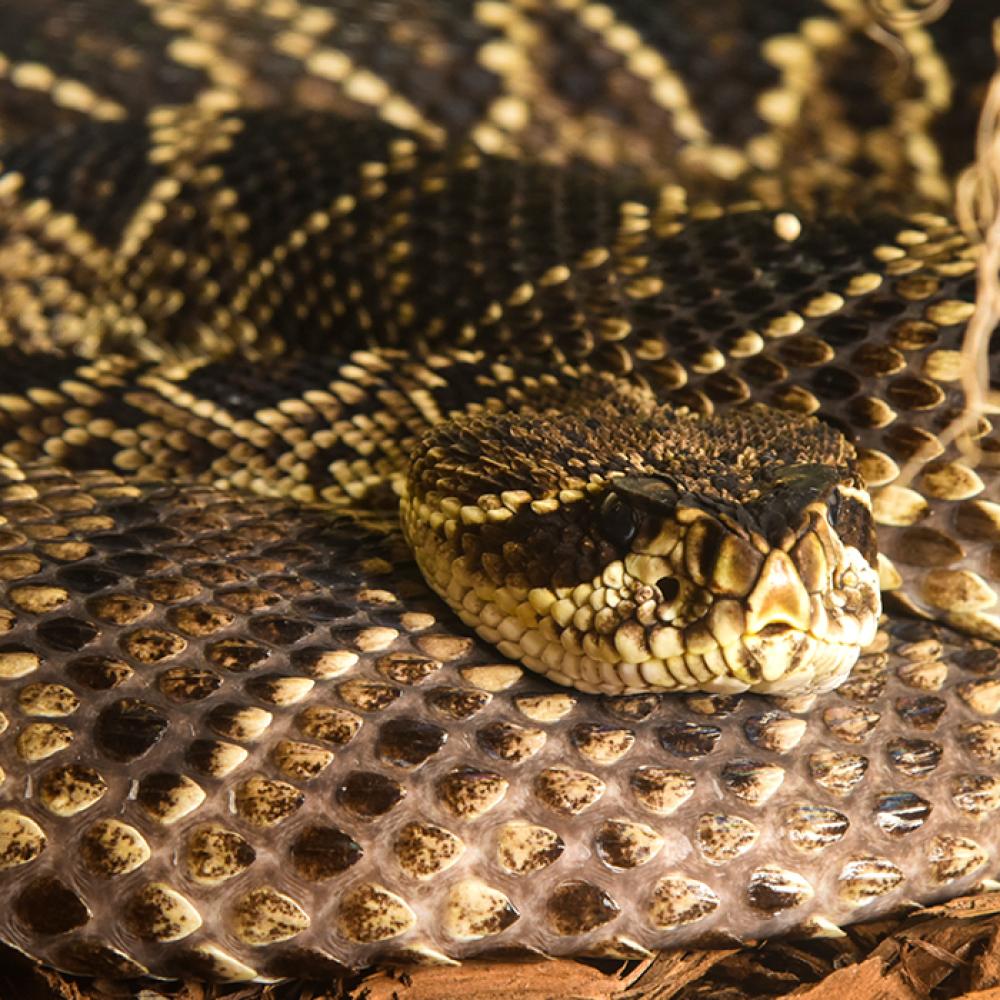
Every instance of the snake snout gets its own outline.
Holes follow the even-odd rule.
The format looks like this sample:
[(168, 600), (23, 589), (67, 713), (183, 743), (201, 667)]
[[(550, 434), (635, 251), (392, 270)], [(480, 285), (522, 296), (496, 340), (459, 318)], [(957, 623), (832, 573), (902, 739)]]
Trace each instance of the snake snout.
[(747, 613), (745, 629), (747, 634), (754, 635), (776, 627), (796, 628), (806, 633), (810, 626), (810, 599), (809, 594), (792, 559), (779, 548), (769, 553), (758, 578), (746, 601)]

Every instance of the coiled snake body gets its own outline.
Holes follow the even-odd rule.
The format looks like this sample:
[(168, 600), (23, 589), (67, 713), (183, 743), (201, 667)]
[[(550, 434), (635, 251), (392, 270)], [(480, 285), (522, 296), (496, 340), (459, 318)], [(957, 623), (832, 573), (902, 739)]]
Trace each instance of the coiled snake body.
[(633, 957), (687, 942), (835, 931), (848, 921), (963, 892), (995, 876), (998, 840), (1000, 507), (997, 432), (981, 417), (976, 466), (943, 435), (962, 407), (960, 346), (975, 294), (975, 252), (940, 209), (989, 60), (972, 23), (893, 21), (910, 73), (865, 5), (783, 4), (781, 13), (676, 3), (661, 12), (583, 3), (320, 5), (148, 2), (5, 9), (0, 77), (9, 142), (0, 171), (0, 767), (0, 938), (59, 969), (116, 977), (184, 974), (232, 981), (318, 974), (371, 963), (439, 963), (508, 952)]

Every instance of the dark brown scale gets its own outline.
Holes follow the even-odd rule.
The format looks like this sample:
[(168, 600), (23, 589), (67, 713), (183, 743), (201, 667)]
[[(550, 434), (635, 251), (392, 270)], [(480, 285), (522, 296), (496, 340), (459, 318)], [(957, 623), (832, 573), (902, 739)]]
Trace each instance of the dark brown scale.
[(934, 383), (925, 379), (900, 377), (889, 382), (887, 390), (887, 397), (889, 402), (900, 409), (909, 411), (933, 409), (944, 401), (945, 393)]
[(267, 647), (250, 639), (234, 638), (210, 644), (207, 648), (207, 657), (211, 663), (223, 669), (239, 673), (250, 670), (269, 657), (271, 652)]
[(118, 575), (105, 569), (90, 565), (63, 567), (56, 573), (56, 579), (80, 593), (86, 594), (116, 585), (120, 579)]
[(898, 699), (895, 704), (895, 710), (902, 718), (917, 730), (935, 730), (947, 707), (947, 703), (937, 696), (922, 696), (920, 697), (906, 697)]
[(249, 626), (249, 630), (253, 636), (267, 642), (279, 645), (291, 645), (310, 635), (316, 627), (305, 620), (273, 616), (262, 616), (251, 619)]
[(781, 360), (792, 366), (802, 366), (813, 367), (824, 364), (831, 360), (835, 353), (829, 345), (822, 339), (810, 336), (803, 336), (779, 345), (777, 352)]
[(393, 779), (374, 772), (359, 772), (349, 774), (343, 784), (338, 787), (336, 793), (337, 801), (353, 814), (362, 819), (370, 819), (383, 815), (391, 810), (402, 800), (406, 793), (405, 788)]
[(428, 657), (404, 653), (392, 653), (380, 659), (376, 665), (377, 669), (388, 679), (394, 682), (404, 684), (416, 684), (423, 681), (442, 667), (440, 662)]
[(626, 722), (640, 722), (650, 717), (657, 710), (660, 700), (656, 695), (649, 694), (645, 695), (621, 696), (613, 696), (602, 699), (602, 708), (616, 718)]
[(147, 971), (145, 967), (133, 961), (119, 951), (102, 943), (99, 939), (87, 935), (83, 935), (72, 940), (62, 942), (56, 950), (57, 962), (58, 966), (76, 974), (88, 976), (96, 976), (114, 980), (132, 979), (145, 975)]
[(158, 679), (158, 688), (171, 700), (178, 703), (187, 703), (199, 701), (209, 696), (221, 687), (224, 682), (222, 677), (211, 671), (185, 667), (179, 667), (163, 672)]
[(805, 880), (793, 873), (787, 873), (778, 868), (763, 868), (752, 872), (747, 891), (747, 900), (753, 909), (773, 916), (785, 910), (799, 906), (813, 894), (811, 888)]
[(131, 576), (145, 576), (166, 571), (171, 565), (170, 561), (152, 553), (137, 551), (127, 551), (108, 557), (105, 562), (112, 569)]
[(124, 699), (113, 703), (101, 712), (95, 723), (94, 738), (100, 750), (110, 758), (119, 762), (134, 761), (146, 755), (163, 737), (169, 726), (169, 719), (153, 706), (138, 699)]
[(334, 827), (324, 826), (309, 826), (296, 837), (289, 850), (291, 862), (298, 874), (312, 882), (320, 882), (341, 874), (359, 861), (364, 853), (360, 845), (348, 834)]
[(995, 647), (986, 647), (963, 650), (954, 656), (954, 663), (964, 670), (980, 676), (990, 676), (1000, 671), (1000, 651)]
[(88, 621), (71, 617), (62, 617), (39, 623), (38, 634), (47, 645), (56, 650), (70, 652), (80, 651), (95, 640), (99, 634), (98, 628)]
[(438, 726), (419, 720), (403, 718), (397, 718), (385, 723), (380, 727), (376, 747), (376, 754), (385, 762), (409, 770), (419, 768), (443, 748), (448, 738), (447, 731)]
[(902, 461), (920, 458), (929, 460), (937, 457), (941, 452), (941, 446), (936, 436), (931, 432), (901, 420), (893, 424), (883, 437), (883, 442), (889, 452)]
[(896, 349), (876, 344), (862, 345), (851, 354), (851, 362), (855, 369), (868, 378), (881, 378), (895, 373), (903, 368), (906, 362), (905, 357)]
[(859, 392), (862, 386), (862, 382), (856, 374), (845, 369), (837, 367), (826, 367), (811, 378), (810, 383), (820, 397), (827, 399), (841, 400), (850, 398)]
[(32, 881), (13, 901), (13, 909), (18, 920), (30, 931), (46, 936), (63, 934), (85, 925), (91, 917), (91, 913), (78, 895), (57, 877), (47, 876)]
[(946, 534), (937, 529), (917, 526), (904, 529), (898, 534), (891, 553), (893, 558), (929, 568), (950, 566), (960, 561), (965, 554), (962, 545)]

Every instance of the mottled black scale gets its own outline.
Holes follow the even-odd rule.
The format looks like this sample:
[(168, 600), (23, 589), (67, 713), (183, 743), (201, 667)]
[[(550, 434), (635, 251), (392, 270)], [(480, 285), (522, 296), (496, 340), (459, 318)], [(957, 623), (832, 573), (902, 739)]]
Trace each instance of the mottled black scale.
[[(60, 133), (51, 134), (3, 151), (1, 162), (6, 169), (17, 170), (24, 178), (24, 194), (29, 198), (44, 198), (51, 202), (56, 211), (74, 214), (82, 228), (93, 235), (99, 245), (108, 249), (114, 248), (122, 237), (123, 230), (147, 195), (149, 187), (166, 172), (149, 161), (150, 130), (143, 122), (130, 120), (120, 123), (85, 123), (74, 127), (80, 145), (69, 147)], [(86, 280), (87, 268), (85, 263), (80, 268), (82, 280)]]
[(947, 62), (955, 83), (956, 99), (934, 123), (931, 132), (941, 151), (946, 169), (950, 172), (962, 170), (975, 157), (974, 140), (983, 96), (996, 66), (996, 56), (991, 43), (991, 25), (997, 13), (990, 3), (969, 5), (961, 18), (941, 18), (934, 26), (935, 41)]
[[(643, 34), (654, 47), (676, 51), (678, 64), (689, 67), (684, 78), (693, 98), (693, 104), (713, 133), (727, 136), (725, 140), (737, 145), (764, 128), (764, 124), (754, 113), (746, 114), (747, 92), (756, 94), (777, 84), (779, 77), (776, 69), (759, 58), (755, 39), (796, 32), (803, 19), (821, 13), (825, 8), (814, 0), (797, 0), (779, 5), (745, 4), (728, 0), (709, 9), (693, 0), (662, 6), (652, 10), (640, 0), (626, 0), (618, 6), (622, 19), (627, 23), (642, 26)], [(717, 80), (715, 74), (723, 65), (726, 69)], [(706, 37), (710, 40), (708, 53), (705, 48)]]
[[(11, 5), (3, 11), (4, 54), (13, 61), (37, 62), (50, 67), (58, 76), (80, 80), (101, 80), (100, 93), (138, 116), (148, 104), (149, 94), (160, 94), (165, 103), (189, 103), (207, 83), (204, 71), (180, 65), (169, 57), (167, 49), (176, 34), (158, 23), (147, 5), (134, 0), (43, 0), (39, 3)], [(85, 113), (62, 108), (38, 94), (4, 83), (0, 83), (0, 105), (11, 137), (38, 131), (41, 120), (51, 127), (71, 127), (86, 121)]]
[(880, 794), (875, 803), (875, 821), (878, 827), (890, 837), (901, 838), (912, 834), (926, 822), (932, 811), (933, 805), (917, 793), (906, 791), (899, 791)]

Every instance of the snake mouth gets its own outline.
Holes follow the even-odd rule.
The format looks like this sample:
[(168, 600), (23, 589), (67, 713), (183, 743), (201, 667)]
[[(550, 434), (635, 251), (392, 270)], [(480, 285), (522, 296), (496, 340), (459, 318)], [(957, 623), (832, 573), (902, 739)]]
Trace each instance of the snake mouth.
[[(652, 689), (668, 692), (695, 690), (732, 694), (748, 691), (774, 695), (818, 694), (836, 687), (846, 679), (863, 649), (863, 643), (840, 642), (784, 625), (774, 625), (757, 634), (746, 634), (726, 645), (703, 645), (661, 659), (651, 658), (640, 664), (567, 653), (564, 643), (548, 644), (540, 650), (535, 640), (502, 640), (496, 644), (501, 651), (559, 683), (593, 692), (622, 694), (639, 693)], [(493, 630), (473, 622), (471, 614), (461, 616), (485, 638), (494, 642)], [(874, 636), (875, 618), (869, 630)]]
[[(593, 693), (630, 694), (657, 690), (665, 692), (702, 691), (731, 694), (748, 691), (771, 695), (819, 694), (839, 686), (846, 679), (867, 642), (841, 642), (785, 625), (769, 625), (761, 633), (747, 634), (726, 645), (699, 646), (697, 651), (689, 649), (661, 659), (651, 658), (637, 665), (615, 658), (587, 655), (588, 643), (579, 654), (567, 650), (564, 635), (542, 645), (536, 635), (523, 634), (517, 639), (501, 638), (510, 629), (489, 627), (464, 607), (457, 610), (462, 620), (505, 654), (555, 682)], [(872, 616), (863, 638), (874, 637), (877, 615)]]

